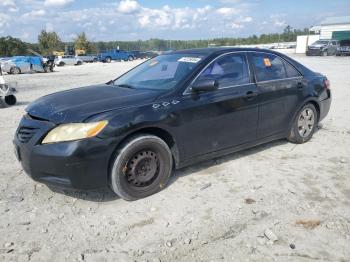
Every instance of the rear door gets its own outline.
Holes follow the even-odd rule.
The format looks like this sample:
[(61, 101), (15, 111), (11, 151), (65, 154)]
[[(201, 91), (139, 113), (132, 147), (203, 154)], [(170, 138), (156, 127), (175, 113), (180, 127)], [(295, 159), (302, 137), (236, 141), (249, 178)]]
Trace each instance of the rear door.
[(263, 138), (279, 134), (286, 131), (293, 117), (300, 100), (302, 100), (303, 94), (303, 89), (305, 85), (301, 74), (289, 63), (282, 58), (274, 54), (259, 52), (249, 52), (250, 62), (254, 70), (255, 79), (259, 94), (259, 109), (258, 138)]
[(241, 52), (224, 55), (216, 59), (204, 69), (195, 81), (205, 78), (214, 79), (218, 81), (219, 86), (218, 90), (198, 93), (192, 93), (189, 88), (185, 93), (181, 101), (183, 110), (179, 112), (181, 123), (181, 134), (187, 138), (185, 147), (186, 155), (188, 158), (208, 153), (225, 149), (252, 141), (256, 139), (257, 124), (258, 118), (258, 99), (257, 88), (251, 78), (246, 53)]

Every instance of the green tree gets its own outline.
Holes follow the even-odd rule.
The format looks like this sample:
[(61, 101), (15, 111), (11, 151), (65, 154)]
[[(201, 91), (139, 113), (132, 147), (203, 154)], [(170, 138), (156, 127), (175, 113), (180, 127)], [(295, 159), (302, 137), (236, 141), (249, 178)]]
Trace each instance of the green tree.
[(27, 51), (27, 44), (23, 42), (19, 39), (17, 38), (13, 38), (9, 36), (5, 37), (0, 37), (0, 56), (8, 56), (25, 55)]
[(87, 39), (85, 32), (81, 32), (83, 33), (78, 34), (77, 38), (74, 41), (74, 46), (76, 50), (83, 50), (87, 51), (89, 47), (89, 41)]
[(38, 37), (39, 47), (39, 49), (42, 55), (51, 55), (53, 51), (62, 51), (64, 45), (56, 32), (47, 32), (46, 30), (42, 30)]

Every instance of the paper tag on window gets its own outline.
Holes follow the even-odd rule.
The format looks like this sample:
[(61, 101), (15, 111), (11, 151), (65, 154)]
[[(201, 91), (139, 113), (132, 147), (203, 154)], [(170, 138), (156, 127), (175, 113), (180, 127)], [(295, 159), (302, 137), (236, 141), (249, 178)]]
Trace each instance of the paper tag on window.
[(178, 60), (180, 62), (194, 63), (198, 63), (201, 59), (202, 58), (194, 57), (183, 57)]
[(269, 58), (264, 58), (264, 65), (267, 67), (271, 67), (272, 66), (271, 62)]

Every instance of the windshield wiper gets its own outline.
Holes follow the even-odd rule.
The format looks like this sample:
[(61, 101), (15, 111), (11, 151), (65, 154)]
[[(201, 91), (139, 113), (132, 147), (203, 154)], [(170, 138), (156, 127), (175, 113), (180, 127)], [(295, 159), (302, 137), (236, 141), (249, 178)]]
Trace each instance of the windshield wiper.
[(135, 87), (131, 85), (127, 84), (119, 84), (121, 85), (116, 85), (119, 87), (133, 89), (135, 89)]

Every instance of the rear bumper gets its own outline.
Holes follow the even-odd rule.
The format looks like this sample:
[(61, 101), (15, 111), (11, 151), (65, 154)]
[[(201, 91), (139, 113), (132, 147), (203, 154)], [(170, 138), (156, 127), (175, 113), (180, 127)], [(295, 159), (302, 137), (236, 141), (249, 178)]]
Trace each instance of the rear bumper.
[(331, 91), (329, 90), (327, 90), (328, 97), (320, 102), (319, 104), (320, 108), (320, 114), (319, 121), (321, 121), (328, 115), (332, 101)]
[[(107, 139), (93, 138), (75, 141), (41, 145), (42, 140), (49, 130), (55, 126), (52, 123), (43, 121), (34, 120), (23, 117), (14, 139), (15, 152), (24, 170), (33, 180), (47, 184), (65, 188), (84, 189), (92, 189), (108, 187), (108, 177), (109, 161), (113, 153), (116, 144), (113, 139)], [(23, 141), (23, 137), (17, 134), (22, 128), (29, 128), (34, 131), (32, 137), (27, 141)]]

